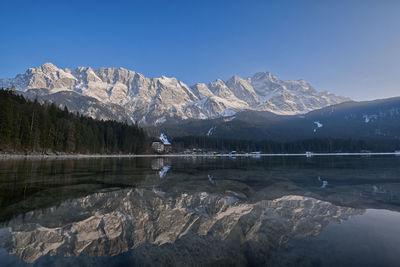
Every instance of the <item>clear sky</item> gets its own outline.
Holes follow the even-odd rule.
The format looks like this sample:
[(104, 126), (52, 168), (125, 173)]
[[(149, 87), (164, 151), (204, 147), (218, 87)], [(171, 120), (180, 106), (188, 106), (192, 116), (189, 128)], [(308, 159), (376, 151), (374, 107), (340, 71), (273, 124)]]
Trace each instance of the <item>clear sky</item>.
[(400, 0), (394, 0), (326, 0), (304, 1), (299, 0), (255, 1), (223, 1), (191, 0), (139, 1), (39, 1), (0, 0), (0, 78), (13, 77), (18, 73), (23, 73), (28, 68), (51, 62), (61, 68), (74, 68), (78, 66), (105, 67), (122, 67), (140, 72), (149, 77), (173, 76), (191, 85), (196, 82), (210, 82), (220, 77), (225, 80), (236, 74), (245, 78), (258, 71), (270, 71), (282, 79), (304, 79), (312, 84), (317, 90), (327, 90), (359, 100), (400, 96)]

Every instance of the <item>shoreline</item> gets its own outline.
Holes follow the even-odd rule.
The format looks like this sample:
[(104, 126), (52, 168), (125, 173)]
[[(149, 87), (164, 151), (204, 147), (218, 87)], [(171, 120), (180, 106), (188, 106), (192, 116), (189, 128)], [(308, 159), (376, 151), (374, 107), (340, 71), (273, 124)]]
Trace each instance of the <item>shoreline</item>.
[(368, 156), (389, 155), (400, 156), (400, 153), (392, 152), (387, 152), (363, 153), (358, 153), (292, 153), (282, 153), (276, 154), (270, 153), (250, 154), (252, 153), (236, 154), (20, 154), (6, 153), (0, 154), (0, 160), (15, 159), (79, 159), (102, 158), (142, 158), (179, 157), (230, 157), (228, 158), (245, 157), (257, 158), (262, 157), (284, 157), (301, 156), (309, 158), (319, 156)]

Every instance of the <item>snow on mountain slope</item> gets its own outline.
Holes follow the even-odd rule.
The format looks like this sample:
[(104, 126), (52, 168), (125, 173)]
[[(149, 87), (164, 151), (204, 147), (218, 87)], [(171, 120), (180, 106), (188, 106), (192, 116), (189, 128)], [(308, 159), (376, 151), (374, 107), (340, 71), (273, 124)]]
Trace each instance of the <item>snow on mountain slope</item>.
[(243, 100), (244, 101), (249, 105), (251, 106), (259, 103), (259, 97), (256, 93), (249, 79), (246, 80), (242, 78), (235, 75), (230, 79), (226, 82), (227, 87), (230, 88), (231, 92), (239, 99)]
[(249, 79), (255, 91), (259, 97), (259, 102), (256, 110), (268, 111), (279, 114), (291, 115), (305, 113), (317, 109), (343, 102), (349, 101), (350, 99), (332, 94), (326, 91), (322, 92), (316, 91), (310, 84), (303, 80), (296, 80), (290, 81), (280, 80), (274, 75), (268, 72), (265, 73), (259, 72)]
[[(219, 79), (209, 84), (196, 84), (191, 87), (176, 79), (163, 76), (159, 78), (149, 78), (139, 73), (121, 68), (102, 68), (95, 70), (89, 67), (79, 67), (75, 70), (61, 69), (50, 63), (34, 68), (30, 68), (23, 74), (19, 74), (13, 79), (0, 79), (0, 87), (6, 88), (14, 86), (18, 91), (46, 89), (47, 95), (51, 95), (59, 92), (73, 92), (84, 97), (94, 98), (106, 106), (120, 106), (130, 118), (144, 125), (149, 124), (160, 124), (170, 119), (180, 120), (191, 119), (207, 119), (227, 116), (231, 116), (237, 112), (247, 110), (270, 111), (279, 114), (299, 114), (330, 105), (348, 101), (348, 98), (338, 96), (325, 92), (318, 92), (309, 84), (303, 80), (289, 81), (280, 80), (270, 72), (263, 72), (257, 73), (252, 77), (246, 79), (235, 76), (225, 82)], [(79, 107), (75, 104), (69, 109), (91, 116), (90, 112), (86, 106)]]

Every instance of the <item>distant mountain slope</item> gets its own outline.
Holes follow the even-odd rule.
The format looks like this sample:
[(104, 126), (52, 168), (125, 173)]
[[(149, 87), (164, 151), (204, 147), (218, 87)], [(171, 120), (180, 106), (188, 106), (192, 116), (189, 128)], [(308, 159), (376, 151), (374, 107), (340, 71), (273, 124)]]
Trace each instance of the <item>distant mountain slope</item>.
[[(50, 63), (46, 63), (40, 67), (30, 68), (23, 74), (19, 74), (13, 79), (0, 79), (0, 87), (6, 88), (14, 86), (18, 91), (25, 92), (29, 89), (29, 95), (36, 95), (40, 99), (53, 101), (58, 104), (66, 105), (69, 109), (92, 117), (125, 121), (135, 120), (144, 125), (159, 125), (168, 120), (209, 119), (230, 116), (238, 112), (247, 110), (260, 111), (268, 111), (278, 114), (300, 114), (331, 105), (350, 100), (327, 92), (318, 92), (309, 84), (303, 80), (286, 81), (280, 80), (272, 74), (267, 72), (260, 72), (248, 78), (234, 76), (226, 82), (219, 79), (209, 85), (203, 84), (196, 84), (190, 87), (181, 81), (163, 76), (159, 78), (148, 78), (139, 73), (121, 68), (102, 68), (95, 70), (89, 67), (80, 67), (74, 70), (61, 69)], [(93, 103), (88, 106), (87, 101)]]
[(95, 119), (102, 120), (113, 120), (123, 122), (134, 123), (134, 120), (127, 110), (120, 106), (116, 104), (106, 104), (92, 97), (87, 96), (83, 96), (75, 92), (71, 91), (62, 91), (51, 94), (49, 94), (47, 89), (29, 89), (21, 93), (23, 96), (31, 100), (37, 99), (41, 102), (48, 102), (55, 103), (62, 108), (67, 106), (69, 110), (83, 114)]
[(278, 140), (295, 140), (311, 138), (346, 138), (369, 139), (400, 139), (400, 97), (392, 98), (372, 101), (358, 102), (348, 102), (339, 104), (313, 111), (303, 115), (293, 115), (287, 116), (274, 114), (270, 112), (248, 111), (241, 112), (228, 118), (220, 118), (212, 120), (199, 120), (183, 121), (178, 125), (171, 122), (164, 124), (159, 128), (170, 136), (197, 135), (242, 139), (261, 140), (265, 139)]

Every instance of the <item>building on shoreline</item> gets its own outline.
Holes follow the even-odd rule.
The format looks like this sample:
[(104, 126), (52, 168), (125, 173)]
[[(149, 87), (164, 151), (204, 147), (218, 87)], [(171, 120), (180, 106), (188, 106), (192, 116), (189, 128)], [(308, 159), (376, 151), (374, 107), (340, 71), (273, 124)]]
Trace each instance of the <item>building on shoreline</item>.
[(172, 151), (172, 146), (170, 142), (168, 140), (166, 135), (162, 133), (161, 134), (159, 138), (159, 141), (154, 141), (151, 146), (153, 150), (154, 151), (158, 153), (171, 153)]
[(163, 143), (161, 142), (153, 142), (151, 146), (151, 147), (155, 152), (159, 153), (163, 153), (165, 148)]

